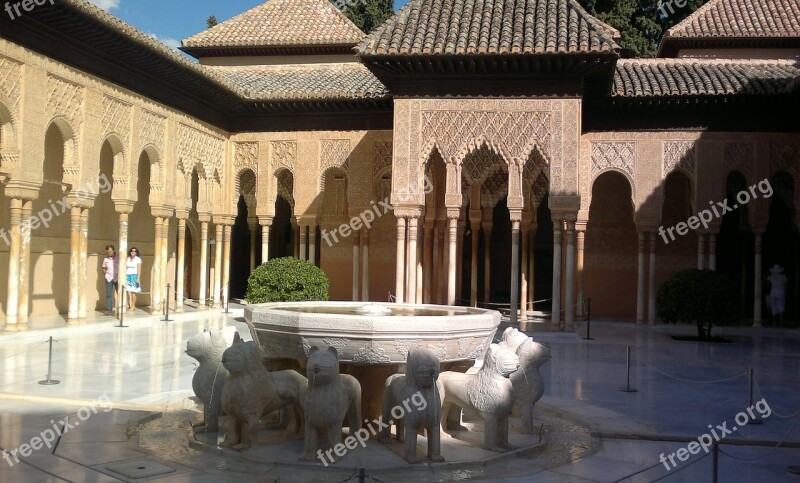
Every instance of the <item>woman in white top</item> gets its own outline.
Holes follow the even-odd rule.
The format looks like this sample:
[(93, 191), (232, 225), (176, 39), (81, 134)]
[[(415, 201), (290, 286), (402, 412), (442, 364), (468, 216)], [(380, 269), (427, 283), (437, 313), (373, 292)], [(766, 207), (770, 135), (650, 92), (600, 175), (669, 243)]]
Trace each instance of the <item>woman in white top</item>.
[(141, 292), (140, 278), (142, 259), (138, 256), (139, 252), (137, 248), (131, 247), (128, 253), (128, 257), (126, 260), (126, 287), (129, 297), (128, 309), (136, 309), (136, 293)]

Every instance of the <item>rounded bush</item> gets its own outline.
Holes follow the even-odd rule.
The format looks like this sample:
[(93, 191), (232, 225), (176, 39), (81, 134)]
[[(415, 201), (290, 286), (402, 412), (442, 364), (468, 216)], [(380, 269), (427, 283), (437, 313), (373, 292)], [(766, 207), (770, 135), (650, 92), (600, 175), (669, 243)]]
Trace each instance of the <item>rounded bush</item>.
[(247, 285), (246, 299), (249, 304), (277, 302), (300, 301), (328, 301), (329, 280), (323, 271), (310, 262), (291, 257), (284, 257), (270, 260), (256, 268), (249, 277)]
[(696, 323), (698, 330), (698, 336), (702, 339), (710, 339), (712, 326), (727, 322), (738, 321), (740, 316), (740, 293), (737, 286), (729, 277), (711, 270), (688, 269), (675, 273), (660, 285), (656, 299), (656, 315), (666, 323)]

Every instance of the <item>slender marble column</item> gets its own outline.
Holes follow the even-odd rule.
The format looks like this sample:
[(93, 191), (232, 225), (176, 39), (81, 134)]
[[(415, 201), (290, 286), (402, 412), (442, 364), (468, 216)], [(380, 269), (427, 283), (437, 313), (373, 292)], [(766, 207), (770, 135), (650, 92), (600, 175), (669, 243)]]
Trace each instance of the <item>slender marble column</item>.
[(518, 319), (518, 308), (520, 272), (519, 270), (520, 256), (520, 222), (517, 220), (512, 220), (512, 235), (511, 239), (512, 251), (511, 261), (510, 312), (510, 325), (513, 327), (517, 325)]
[[(81, 208), (77, 206), (72, 206), (70, 213), (70, 236), (70, 270), (69, 293), (68, 320), (74, 320), (79, 318), (79, 304), (80, 294), (79, 289), (80, 281), (80, 252)], [(18, 256), (19, 252), (17, 248), (17, 259), (16, 263), (18, 264)]]
[(584, 261), (585, 239), (585, 224), (581, 224), (581, 229), (577, 230), (577, 251), (576, 270), (577, 306), (576, 317), (582, 320), (585, 318), (584, 293), (583, 281)]
[(222, 277), (223, 239), (223, 225), (219, 222), (215, 220), (215, 244), (214, 267), (213, 303), (213, 307), (220, 307), (221, 299)]
[(447, 290), (447, 265), (449, 258), (448, 229), (446, 220), (442, 220), (438, 229), (439, 235), (438, 239), (439, 243), (439, 251), (440, 253), (437, 259), (438, 264), (437, 275), (437, 293), (436, 304), (446, 304)]
[(299, 254), (301, 260), (308, 260), (307, 253), (307, 226), (303, 224), (299, 224)]
[(317, 228), (316, 224), (310, 224), (309, 227), (309, 252), (308, 259), (312, 264), (316, 265), (316, 234)]
[(656, 244), (657, 236), (655, 230), (649, 233), (650, 242), (649, 251), (650, 258), (649, 262), (648, 285), (648, 325), (655, 325), (656, 311), (656, 302), (655, 298), (656, 290), (655, 283), (656, 261)]
[(572, 331), (576, 329), (574, 316), (575, 310), (575, 262), (575, 221), (566, 220), (566, 265), (565, 269), (566, 273), (565, 294), (565, 330)]
[(359, 271), (360, 265), (360, 235), (358, 232), (353, 234), (352, 238), (353, 246), (353, 250), (352, 267), (353, 271), (352, 286), (352, 301), (359, 301), (360, 291), (360, 275)]
[(535, 310), (534, 292), (535, 270), (535, 243), (537, 227), (534, 223), (531, 227), (529, 237), (529, 269), (528, 292), (529, 309), (531, 312)]
[(161, 265), (160, 261), (161, 257), (161, 245), (163, 237), (162, 231), (163, 227), (163, 219), (159, 216), (155, 217), (153, 267), (151, 285), (151, 308), (154, 313), (157, 311), (161, 304), (161, 292), (160, 283)]
[(293, 253), (295, 258), (302, 259), (300, 255), (300, 236), (301, 228), (296, 221), (292, 220), (291, 224), (292, 228), (292, 235), (291, 240)]
[(701, 270), (705, 268), (704, 266), (705, 256), (705, 234), (698, 232), (697, 237), (698, 235), (698, 249), (697, 258), (698, 266), (697, 268)]
[(763, 296), (762, 285), (762, 280), (763, 276), (762, 271), (762, 232), (755, 232), (754, 259), (754, 320), (753, 327), (762, 327), (762, 300)]
[(716, 269), (716, 255), (717, 247), (716, 249), (717, 241), (717, 234), (712, 232), (713, 233), (709, 233), (709, 269), (715, 271)]
[[(260, 219), (259, 222), (261, 226), (262, 231), (261, 244), (261, 264), (266, 263), (269, 259), (270, 232), (272, 219)], [(292, 239), (294, 239), (294, 231), (292, 234)], [(252, 231), (255, 233), (255, 230)]]
[(434, 248), (436, 244), (434, 237), (434, 232), (433, 225), (430, 221), (426, 221), (424, 228), (424, 238), (425, 242), (423, 246), (423, 270), (424, 276), (423, 289), (423, 303), (431, 303), (431, 299), (433, 279), (433, 272)]
[[(419, 239), (417, 246), (418, 246), (417, 255), (417, 265), (416, 276), (417, 280), (416, 303), (420, 304), (422, 303), (423, 289), (423, 271), (422, 267), (423, 251), (423, 241)], [(421, 235), (424, 233), (420, 230), (419, 234)]]
[(491, 242), (493, 225), (492, 221), (482, 221), (484, 240), (484, 294), (483, 298), (484, 304), (490, 303), (491, 283)]
[(554, 239), (553, 248), (553, 277), (552, 300), (552, 304), (551, 325), (553, 330), (561, 330), (561, 298), (562, 256), (562, 234), (563, 220), (559, 219), (553, 219), (553, 235)]
[(461, 305), (463, 294), (463, 260), (464, 238), (466, 223), (461, 220), (458, 221), (457, 238), (457, 247), (456, 270), (456, 305)]
[(229, 289), (231, 256), (231, 239), (232, 225), (226, 223), (223, 228), (223, 240), (224, 244), (223, 253), (222, 285), (223, 299), (223, 303), (229, 303), (229, 296), (230, 298)]
[[(170, 217), (164, 217), (162, 228), (161, 257), (160, 259), (161, 267), (160, 287), (164, 294), (162, 298), (165, 301), (167, 295), (166, 290), (166, 286), (168, 282), (169, 243), (170, 239)], [(169, 304), (173, 304), (171, 300)]]
[(408, 219), (408, 240), (409, 246), (407, 272), (408, 287), (407, 298), (407, 303), (415, 303), (417, 290), (416, 288), (417, 280), (416, 271), (417, 267), (418, 239), (418, 216), (413, 216)]
[(361, 271), (362, 276), (361, 281), (361, 300), (366, 302), (370, 300), (369, 295), (369, 248), (370, 230), (365, 228), (361, 230), (361, 256), (363, 261)]
[[(118, 252), (119, 265), (118, 270), (117, 309), (124, 311), (128, 301), (123, 299), (124, 288), (126, 283), (126, 277), (128, 244), (129, 212), (120, 212), (119, 217), (119, 229)], [(121, 314), (117, 313), (118, 318)]]
[(447, 297), (447, 305), (455, 305), (456, 289), (456, 268), (458, 219), (454, 217), (452, 218), (448, 218), (449, 232), (448, 244), (449, 248), (448, 253), (448, 274)]
[(200, 250), (200, 268), (199, 291), (198, 300), (199, 298), (198, 308), (207, 308), (208, 304), (208, 296), (207, 292), (208, 274), (208, 221), (201, 221)]
[(520, 300), (519, 309), (521, 319), (527, 319), (527, 301), (528, 287), (527, 287), (529, 275), (528, 266), (528, 252), (529, 250), (528, 229), (521, 229), (521, 258), (522, 274), (520, 282)]
[[(28, 321), (29, 313), (30, 273), (31, 238), (32, 234), (29, 228), (20, 238), (20, 257), (19, 280), (18, 326), (21, 330)], [(31, 219), (32, 211), (32, 200), (23, 200), (22, 204), (21, 219), (24, 222)]]
[(481, 221), (471, 221), (471, 267), (470, 300), (470, 305), (473, 307), (477, 307), (478, 293), (478, 256), (480, 237), (480, 233)]
[(638, 262), (637, 285), (637, 299), (636, 324), (642, 324), (645, 319), (645, 274), (647, 259), (647, 236), (646, 232), (638, 231)]
[(430, 303), (442, 303), (443, 299), (443, 288), (447, 285), (443, 280), (444, 276), (443, 263), (444, 255), (443, 230), (439, 221), (435, 221), (434, 226), (434, 242), (432, 268), (432, 277), (434, 286), (432, 288), (432, 298)]
[(88, 208), (83, 208), (81, 211), (80, 248), (80, 256), (79, 254), (80, 266), (79, 268), (80, 274), (78, 281), (79, 285), (78, 319), (85, 319), (87, 316), (87, 269), (88, 247), (88, 226), (89, 212)]
[[(250, 256), (249, 265), (249, 270), (252, 274), (256, 266), (257, 240), (257, 222), (250, 222), (248, 224)], [(267, 259), (263, 257), (263, 243), (262, 246), (262, 260), (266, 263)], [(268, 244), (267, 249), (268, 251)]]
[(406, 219), (398, 215), (397, 220), (396, 258), (396, 272), (395, 295), (397, 303), (404, 303), (405, 274), (405, 263), (406, 241)]
[(186, 224), (186, 219), (179, 217), (178, 224), (177, 260), (177, 263), (176, 287), (175, 287), (177, 299), (176, 306), (176, 311), (183, 311), (184, 306), (185, 268), (185, 246)]
[[(10, 199), (10, 224), (9, 229), (10, 243), (8, 271), (7, 297), (6, 314), (6, 330), (17, 331), (18, 317), (19, 289), (20, 254), (21, 242), (20, 226), (22, 213), (22, 200), (17, 198)], [(72, 287), (72, 273), (70, 273), (70, 290)], [(70, 296), (73, 294), (71, 289)]]

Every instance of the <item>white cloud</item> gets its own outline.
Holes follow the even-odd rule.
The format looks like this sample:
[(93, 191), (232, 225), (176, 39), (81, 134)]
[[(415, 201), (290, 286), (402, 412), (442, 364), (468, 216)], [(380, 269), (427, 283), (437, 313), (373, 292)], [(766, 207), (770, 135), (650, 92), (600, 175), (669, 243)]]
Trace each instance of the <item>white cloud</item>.
[(119, 7), (120, 0), (89, 0), (90, 2), (107, 11), (115, 8)]
[(150, 33), (149, 35), (156, 40), (166, 45), (172, 49), (177, 50), (181, 45), (181, 41), (173, 38), (161, 37), (156, 34)]

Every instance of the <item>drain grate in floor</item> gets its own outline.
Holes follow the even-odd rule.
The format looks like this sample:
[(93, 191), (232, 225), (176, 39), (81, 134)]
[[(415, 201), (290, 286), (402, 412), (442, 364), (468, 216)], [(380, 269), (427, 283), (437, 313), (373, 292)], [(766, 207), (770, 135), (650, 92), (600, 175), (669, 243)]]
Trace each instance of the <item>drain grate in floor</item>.
[(140, 460), (107, 466), (106, 469), (110, 471), (121, 475), (129, 479), (140, 479), (172, 473), (176, 471), (176, 469), (154, 461), (146, 460)]

